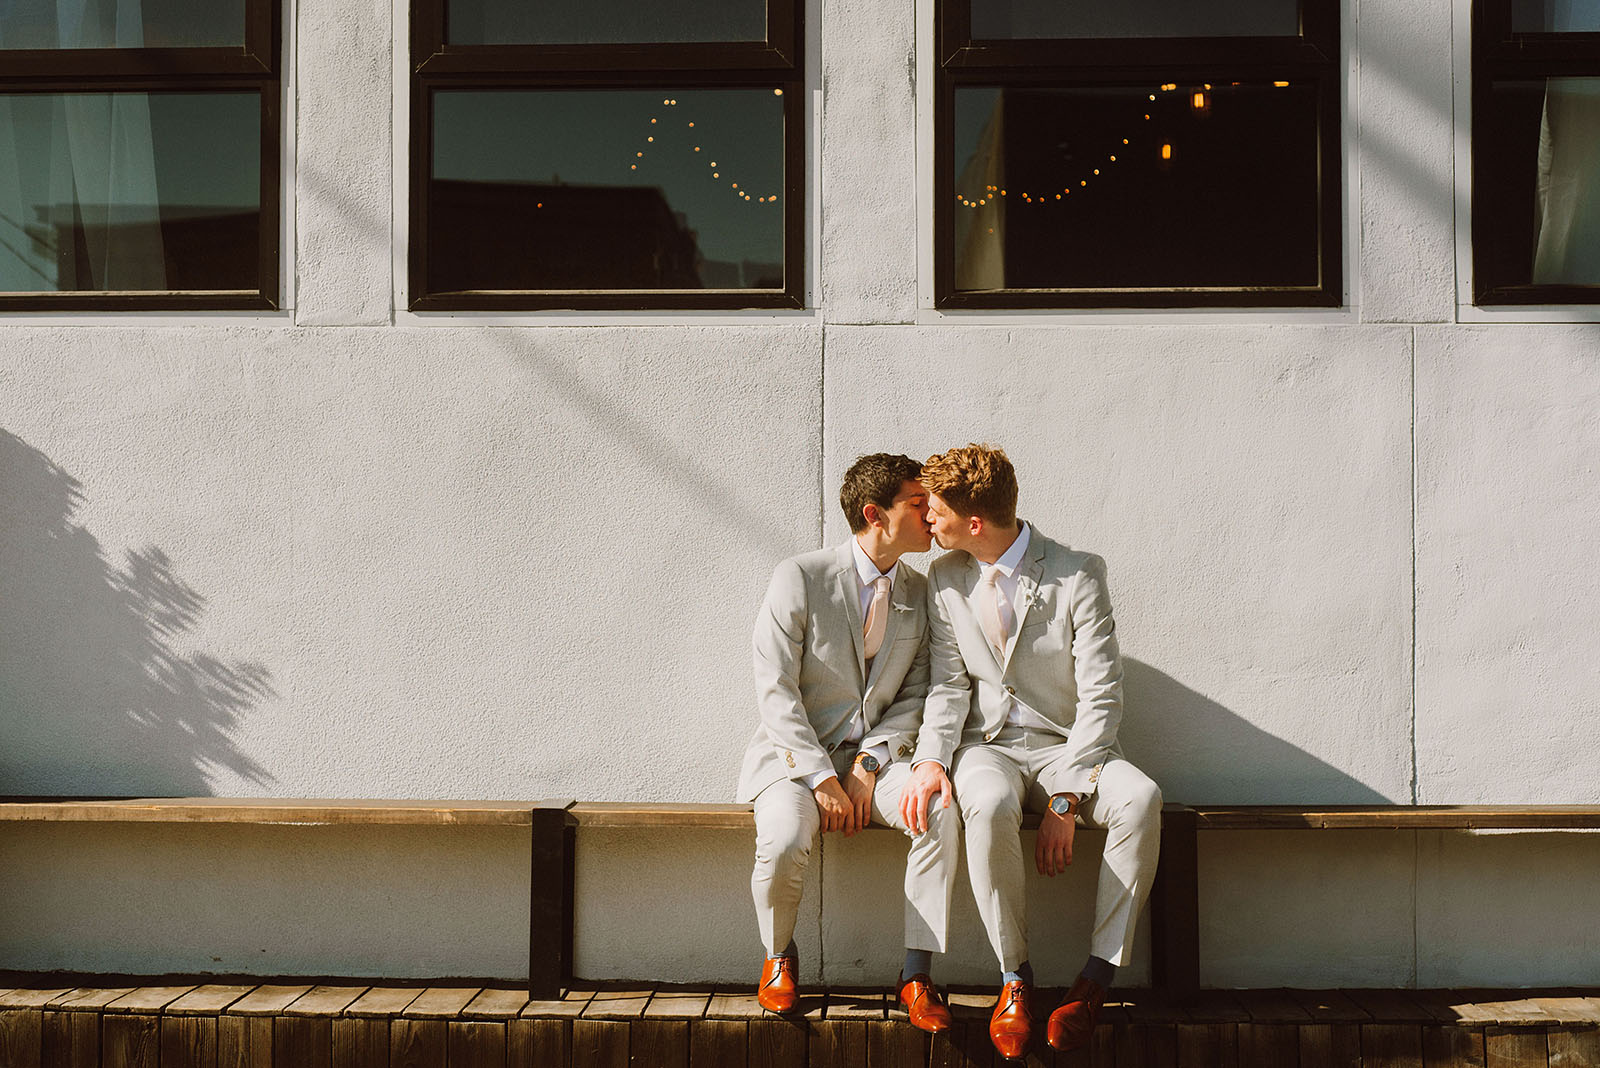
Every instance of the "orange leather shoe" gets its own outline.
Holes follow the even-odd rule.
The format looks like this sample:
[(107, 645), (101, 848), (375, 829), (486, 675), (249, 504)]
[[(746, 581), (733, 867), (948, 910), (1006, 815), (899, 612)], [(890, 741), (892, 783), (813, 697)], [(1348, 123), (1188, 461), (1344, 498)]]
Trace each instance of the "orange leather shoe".
[(783, 956), (774, 958), (769, 956), (764, 961), (757, 997), (758, 1003), (768, 1011), (781, 1014), (793, 1011), (798, 1001), (797, 961), (795, 957)]
[(952, 1025), (951, 1013), (933, 986), (930, 975), (920, 972), (899, 984), (899, 1000), (905, 1007), (911, 1023), (921, 1030), (935, 1034), (948, 1030)]
[(1050, 1016), (1047, 1027), (1047, 1036), (1050, 1046), (1059, 1051), (1070, 1051), (1084, 1046), (1092, 1035), (1106, 996), (1106, 990), (1093, 980), (1080, 976), (1069, 989), (1062, 1003)]
[(1013, 1060), (1021, 1060), (1025, 1055), (1032, 1037), (1029, 1004), (1033, 988), (1028, 984), (1019, 980), (1004, 984), (990, 1021), (990, 1036), (993, 1044), (1002, 1057)]

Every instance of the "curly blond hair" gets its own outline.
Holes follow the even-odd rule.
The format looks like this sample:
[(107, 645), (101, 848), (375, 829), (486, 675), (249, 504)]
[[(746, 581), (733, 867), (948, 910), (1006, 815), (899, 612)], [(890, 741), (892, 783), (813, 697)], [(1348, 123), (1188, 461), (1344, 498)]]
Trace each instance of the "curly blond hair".
[(926, 490), (937, 495), (952, 509), (961, 515), (975, 515), (1002, 528), (1015, 523), (1018, 488), (1014, 467), (1003, 450), (986, 444), (971, 443), (930, 457), (921, 468), (921, 480)]

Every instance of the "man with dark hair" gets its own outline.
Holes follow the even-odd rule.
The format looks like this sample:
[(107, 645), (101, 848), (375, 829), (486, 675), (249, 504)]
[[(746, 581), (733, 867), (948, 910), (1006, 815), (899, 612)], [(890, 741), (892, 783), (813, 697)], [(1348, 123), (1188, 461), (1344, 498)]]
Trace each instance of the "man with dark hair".
[(1159, 845), (1161, 791), (1123, 756), (1116, 740), (1122, 713), (1122, 672), (1103, 559), (1056, 543), (1016, 517), (1017, 480), (1005, 452), (985, 445), (967, 445), (930, 458), (922, 469), (933, 536), (947, 552), (928, 573), (931, 686), (909, 786), (902, 800), (905, 822), (915, 830), (933, 794), (948, 798), (953, 785), (964, 824), (968, 867), (977, 907), (1002, 970), (1002, 989), (990, 1022), (991, 1041), (1005, 1058), (1023, 1058), (1032, 1036), (1023, 859), (1018, 833), (1024, 805), (1042, 814), (1034, 855), (1037, 871), (1052, 878), (1070, 864), (1076, 823), (1106, 829), (1088, 961), (1048, 1023), (1048, 1043), (1060, 1051), (1078, 1048), (1090, 1037), (1116, 967), (1124, 963), (1155, 872)]
[[(839, 498), (854, 535), (845, 544), (792, 557), (777, 568), (757, 617), (752, 644), (760, 724), (745, 754), (737, 797), (755, 803), (756, 851), (751, 887), (766, 953), (757, 1001), (770, 1012), (790, 1012), (797, 1004), (797, 953), (792, 939), (808, 861), (820, 831), (852, 835), (876, 818), (910, 834), (899, 806), (928, 688), (925, 579), (899, 557), (930, 548), (926, 495), (917, 479), (920, 465), (909, 457), (875, 453), (858, 459), (845, 475)], [(932, 1033), (948, 1029), (951, 1016), (930, 981), (932, 953), (944, 951), (960, 838), (957, 811), (949, 806), (928, 811), (910, 845), (905, 878), (905, 961), (897, 991), (915, 1025)]]

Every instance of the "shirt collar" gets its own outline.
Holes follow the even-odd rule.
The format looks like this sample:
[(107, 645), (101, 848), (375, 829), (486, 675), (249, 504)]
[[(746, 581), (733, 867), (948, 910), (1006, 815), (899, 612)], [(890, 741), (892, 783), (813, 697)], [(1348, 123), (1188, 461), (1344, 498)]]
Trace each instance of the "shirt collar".
[(1013, 577), (1026, 553), (1030, 541), (1031, 527), (1025, 520), (1021, 526), (1020, 532), (1006, 552), (993, 565), (987, 564), (981, 565), (984, 573), (993, 568), (997, 569), (1007, 578)]
[(898, 561), (886, 572), (881, 572), (862, 548), (858, 540), (852, 536), (851, 543), (855, 569), (859, 582), (863, 587), (870, 586), (879, 576), (887, 576), (891, 581), (892, 586), (898, 567)]

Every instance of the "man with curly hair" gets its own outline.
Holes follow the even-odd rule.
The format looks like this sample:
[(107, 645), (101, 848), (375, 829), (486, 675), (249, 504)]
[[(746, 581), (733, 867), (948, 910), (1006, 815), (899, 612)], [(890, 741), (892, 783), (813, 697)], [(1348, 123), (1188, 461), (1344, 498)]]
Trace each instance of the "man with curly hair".
[(1153, 782), (1122, 756), (1116, 737), (1122, 714), (1122, 671), (1103, 559), (1070, 549), (1016, 518), (1017, 482), (1012, 464), (1000, 448), (971, 444), (931, 457), (921, 469), (934, 539), (948, 551), (928, 571), (931, 684), (909, 786), (902, 797), (903, 819), (915, 831), (935, 794), (946, 800), (953, 788), (965, 828), (967, 860), (975, 901), (1002, 973), (1002, 989), (990, 1021), (991, 1040), (1004, 1058), (1023, 1058), (1034, 1033), (1024, 894), (1024, 860), (1018, 833), (1024, 807), (1042, 814), (1034, 856), (1037, 871), (1052, 878), (1070, 864), (1077, 824), (1106, 829), (1089, 957), (1062, 1004), (1048, 1017), (1048, 1042), (1059, 1051), (1079, 1048), (1090, 1037), (1116, 967), (1124, 963), (1155, 872), (1159, 845), (1161, 793)]

